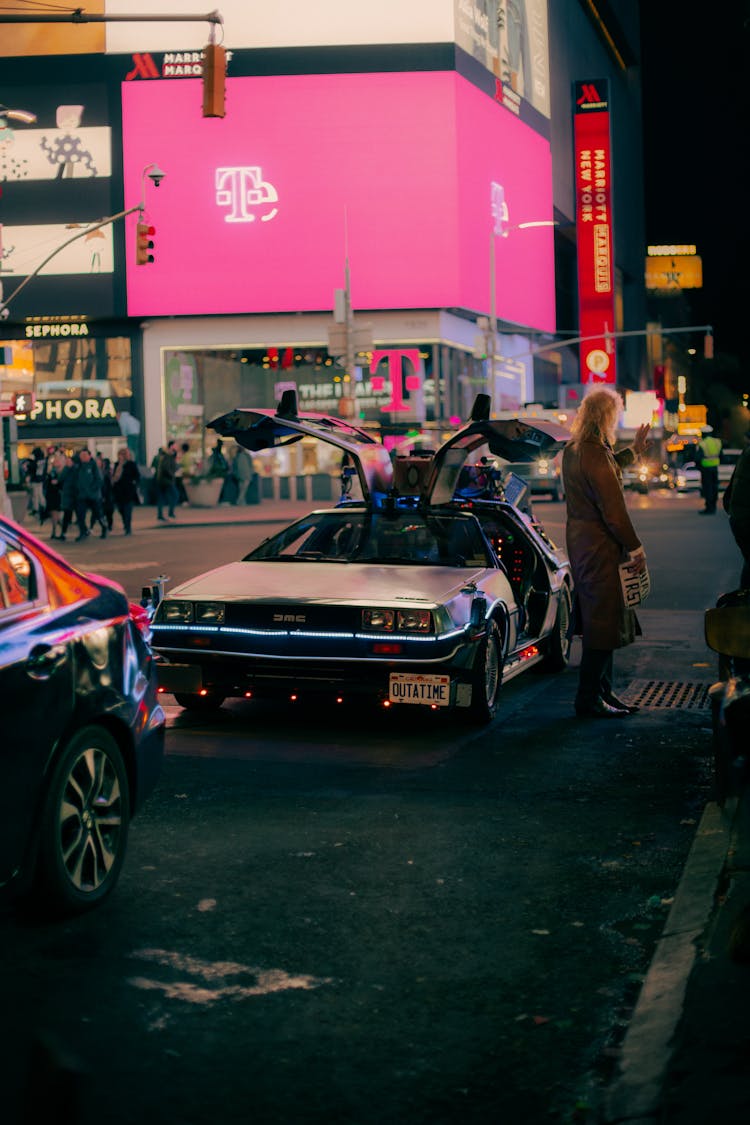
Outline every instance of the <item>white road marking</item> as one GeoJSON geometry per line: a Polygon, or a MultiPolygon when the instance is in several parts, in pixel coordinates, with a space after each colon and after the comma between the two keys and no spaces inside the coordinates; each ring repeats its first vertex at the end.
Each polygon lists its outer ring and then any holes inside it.
{"type": "Polygon", "coordinates": [[[129,983],[143,991],[159,991],[167,998],[194,1004],[210,1004],[223,999],[240,1000],[293,989],[311,990],[332,982],[334,978],[317,978],[307,974],[290,975],[285,970],[277,969],[266,970],[233,962],[208,962],[172,951],[153,949],[141,949],[133,952],[131,956],[202,978],[204,983],[189,980],[175,981],[162,981],[140,976],[130,978],[129,983]],[[248,975],[255,978],[255,984],[218,983],[236,975],[248,975]]]}

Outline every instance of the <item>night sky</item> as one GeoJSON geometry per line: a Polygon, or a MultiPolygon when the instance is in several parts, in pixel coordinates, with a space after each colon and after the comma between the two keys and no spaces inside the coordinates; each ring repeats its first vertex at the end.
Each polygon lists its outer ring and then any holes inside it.
{"type": "Polygon", "coordinates": [[[749,0],[719,0],[713,5],[695,6],[680,0],[641,0],[642,73],[647,243],[694,243],[703,260],[704,290],[694,305],[701,322],[714,325],[716,351],[736,354],[750,373],[750,309],[746,276],[749,259],[748,210],[750,203],[748,64],[749,0]]]}

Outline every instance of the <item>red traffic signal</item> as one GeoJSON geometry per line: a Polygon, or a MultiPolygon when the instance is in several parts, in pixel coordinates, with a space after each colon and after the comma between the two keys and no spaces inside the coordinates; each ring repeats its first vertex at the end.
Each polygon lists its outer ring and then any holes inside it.
{"type": "Polygon", "coordinates": [[[654,368],[654,390],[657,396],[663,400],[665,397],[665,366],[662,364],[656,364],[654,368]]]}
{"type": "Polygon", "coordinates": [[[155,230],[154,226],[143,222],[138,222],[136,226],[136,264],[140,265],[152,263],[155,260],[152,251],[154,247],[154,240],[155,230]]]}

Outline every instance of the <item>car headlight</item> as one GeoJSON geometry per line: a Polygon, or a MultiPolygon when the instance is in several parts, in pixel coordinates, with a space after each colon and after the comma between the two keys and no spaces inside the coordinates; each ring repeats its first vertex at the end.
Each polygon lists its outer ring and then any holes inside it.
{"type": "Polygon", "coordinates": [[[368,629],[377,629],[385,631],[393,631],[395,623],[395,611],[388,609],[365,609],[362,616],[363,628],[368,629]]]}
{"type": "Polygon", "coordinates": [[[196,622],[216,624],[223,624],[225,619],[225,607],[223,603],[217,602],[204,602],[195,604],[195,618],[196,622]]]}
{"type": "Polygon", "coordinates": [[[157,616],[158,620],[167,623],[189,623],[193,621],[193,605],[190,601],[174,600],[167,600],[165,599],[159,607],[157,616]]]}
{"type": "Polygon", "coordinates": [[[420,633],[428,633],[432,631],[432,613],[428,610],[417,609],[411,610],[373,609],[365,609],[362,615],[363,628],[388,632],[398,631],[420,633]]]}
{"type": "Polygon", "coordinates": [[[399,610],[397,614],[397,626],[398,630],[417,632],[429,632],[431,628],[431,613],[427,610],[416,610],[399,610]]]}

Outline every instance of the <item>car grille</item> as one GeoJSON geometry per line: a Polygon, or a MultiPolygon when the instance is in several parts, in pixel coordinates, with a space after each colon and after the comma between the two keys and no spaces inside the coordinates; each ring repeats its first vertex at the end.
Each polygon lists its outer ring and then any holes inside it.
{"type": "Polygon", "coordinates": [[[272,630],[283,630],[296,629],[355,632],[361,629],[362,615],[361,607],[326,605],[300,605],[273,603],[242,604],[226,603],[226,625],[236,628],[272,630]]]}

